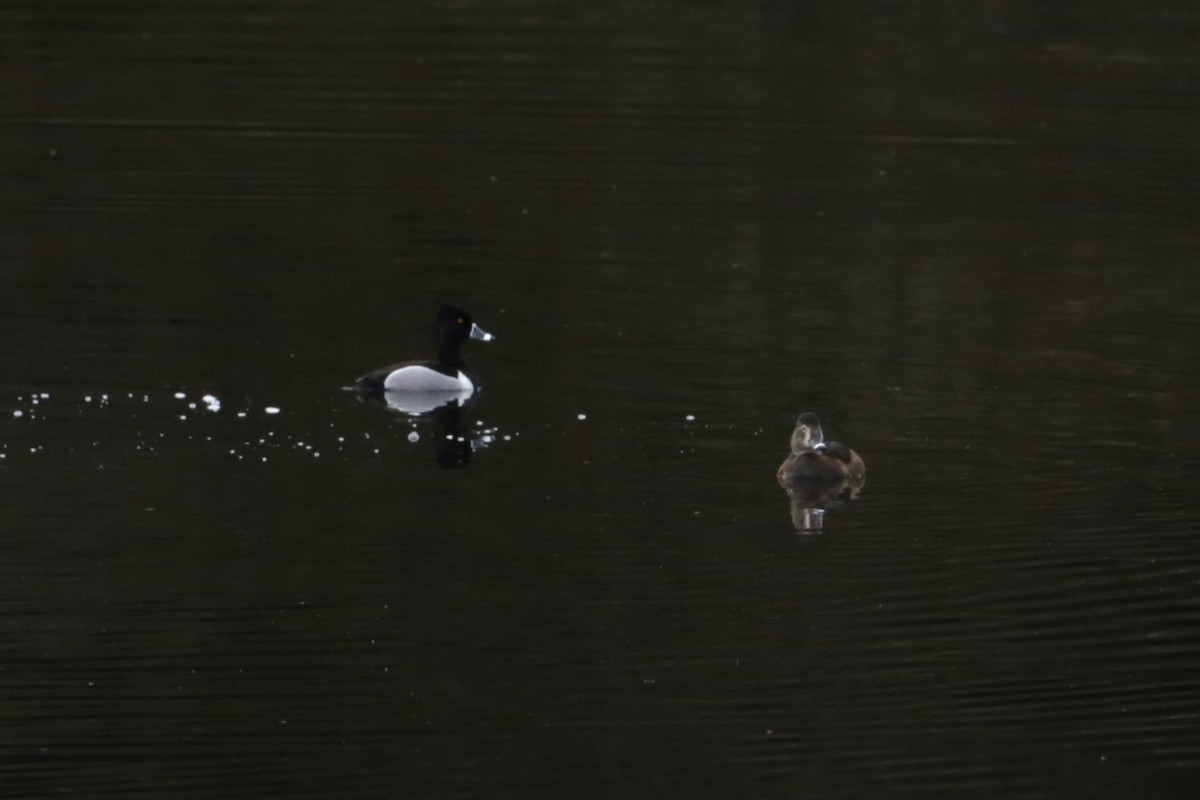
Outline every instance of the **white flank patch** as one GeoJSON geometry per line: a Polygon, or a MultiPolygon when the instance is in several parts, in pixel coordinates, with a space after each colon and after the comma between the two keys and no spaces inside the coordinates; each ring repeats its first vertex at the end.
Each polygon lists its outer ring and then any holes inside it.
{"type": "Polygon", "coordinates": [[[473,391],[474,385],[464,373],[459,371],[455,378],[421,366],[406,366],[394,371],[387,376],[384,382],[384,389],[391,391],[430,392],[448,392],[473,391]]]}

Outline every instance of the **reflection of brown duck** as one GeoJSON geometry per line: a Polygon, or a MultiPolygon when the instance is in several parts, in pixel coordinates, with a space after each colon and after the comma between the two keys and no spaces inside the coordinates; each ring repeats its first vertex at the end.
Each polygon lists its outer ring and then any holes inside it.
{"type": "MultiPolygon", "coordinates": [[[[820,484],[837,489],[835,496],[848,488],[854,490],[862,486],[865,479],[865,465],[857,453],[845,445],[837,442],[825,442],[819,418],[813,412],[804,412],[798,418],[791,439],[791,452],[777,471],[777,478],[781,485],[793,487],[809,484],[820,484]]],[[[812,491],[814,501],[832,493],[823,491],[812,491]]]]}
{"type": "Polygon", "coordinates": [[[789,483],[784,482],[783,486],[789,498],[792,521],[795,528],[799,531],[814,531],[823,529],[823,520],[826,510],[836,508],[857,497],[863,482],[861,477],[855,481],[845,480],[830,483],[817,480],[800,480],[789,483]]]}

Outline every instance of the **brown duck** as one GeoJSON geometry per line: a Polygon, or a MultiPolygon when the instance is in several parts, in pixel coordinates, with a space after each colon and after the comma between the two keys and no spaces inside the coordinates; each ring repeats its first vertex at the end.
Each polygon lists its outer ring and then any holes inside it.
{"type": "Polygon", "coordinates": [[[845,483],[854,489],[861,485],[865,478],[865,466],[860,456],[846,445],[836,442],[826,442],[818,416],[811,412],[804,412],[798,418],[790,440],[791,452],[778,469],[777,478],[784,486],[812,482],[835,484],[845,483]]]}

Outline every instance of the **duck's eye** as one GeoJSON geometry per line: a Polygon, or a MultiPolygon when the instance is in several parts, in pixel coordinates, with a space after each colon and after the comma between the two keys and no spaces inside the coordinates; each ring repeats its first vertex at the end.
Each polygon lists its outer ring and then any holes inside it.
{"type": "Polygon", "coordinates": [[[457,323],[461,325],[461,324],[465,324],[465,320],[461,317],[457,319],[457,323]]]}

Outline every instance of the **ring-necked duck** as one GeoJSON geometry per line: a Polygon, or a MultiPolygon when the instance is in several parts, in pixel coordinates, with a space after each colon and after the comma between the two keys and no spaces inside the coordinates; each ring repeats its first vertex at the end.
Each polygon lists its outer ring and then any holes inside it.
{"type": "Polygon", "coordinates": [[[857,453],[845,445],[837,442],[825,442],[819,418],[813,412],[804,412],[798,418],[790,441],[791,453],[778,468],[777,479],[783,484],[805,481],[817,481],[831,483],[847,482],[861,484],[865,477],[865,465],[857,453]]]}
{"type": "Polygon", "coordinates": [[[360,392],[373,393],[388,391],[405,392],[473,392],[479,383],[477,375],[460,356],[460,347],[468,338],[492,342],[496,337],[480,328],[464,309],[444,304],[437,314],[435,329],[438,345],[438,357],[436,361],[412,361],[388,366],[359,377],[354,384],[360,392]]]}

